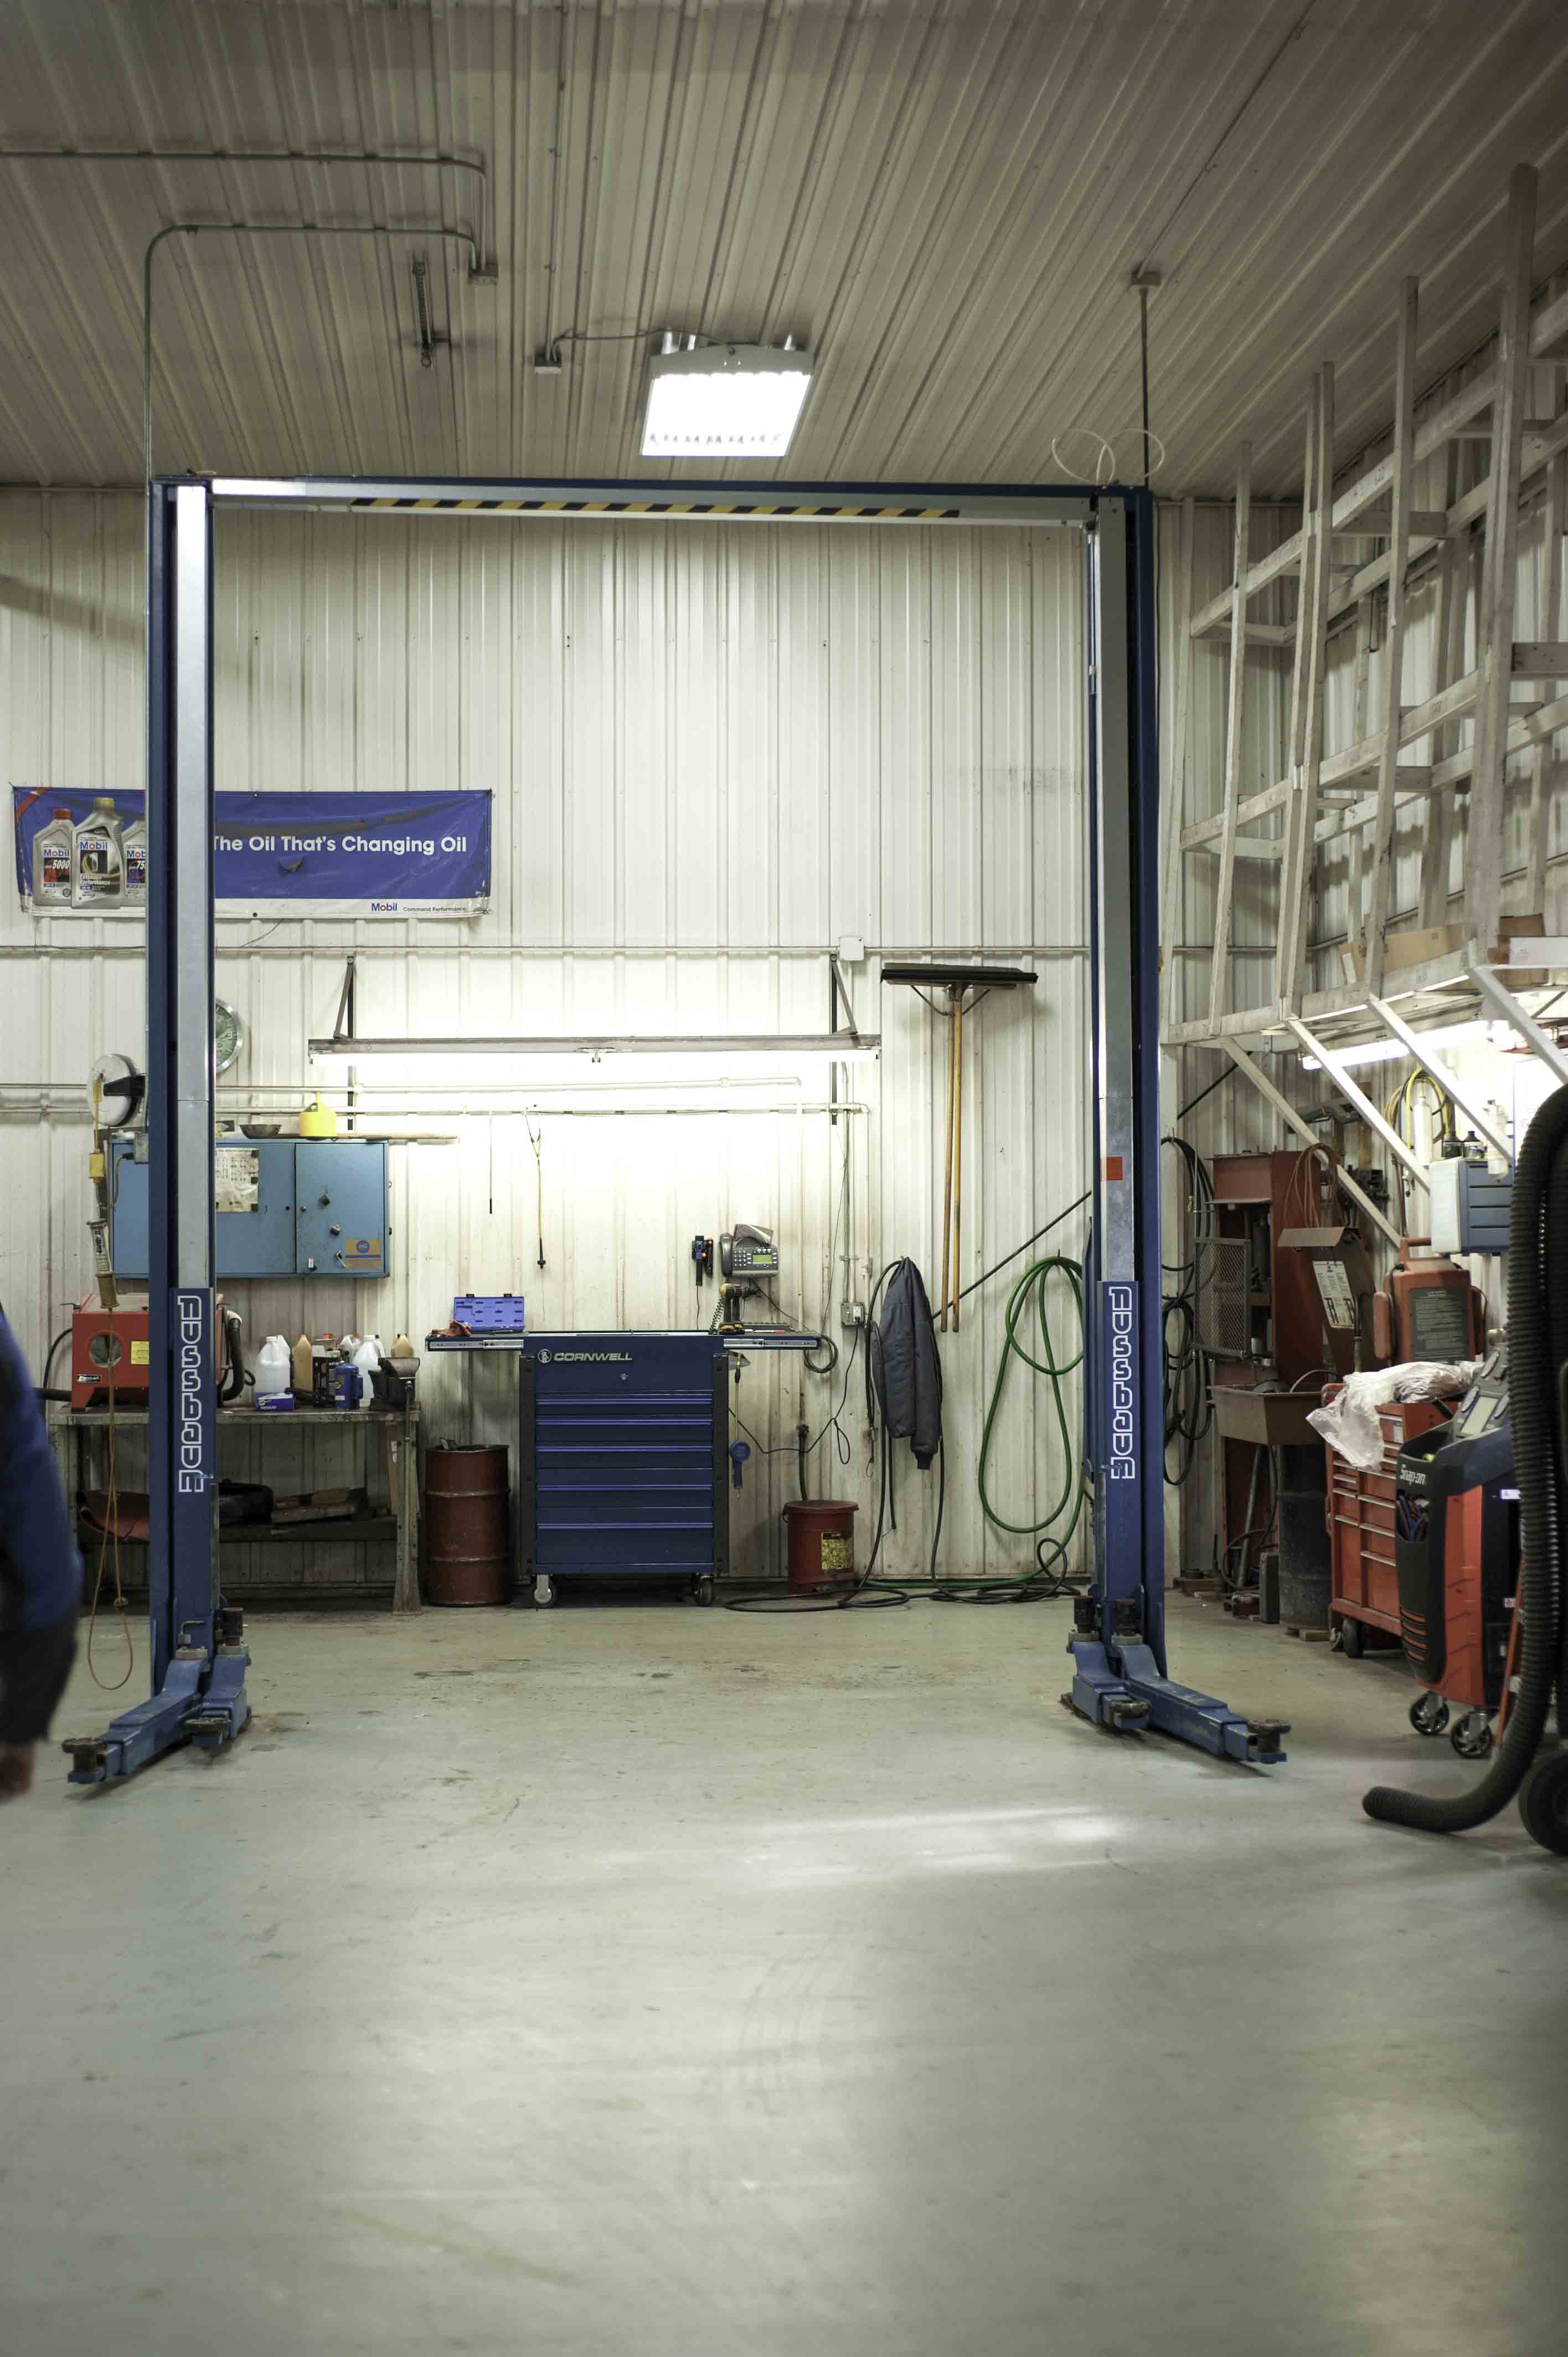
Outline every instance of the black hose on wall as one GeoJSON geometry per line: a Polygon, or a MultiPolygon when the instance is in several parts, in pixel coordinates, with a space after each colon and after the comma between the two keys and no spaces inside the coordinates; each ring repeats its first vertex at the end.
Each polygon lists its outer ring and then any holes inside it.
{"type": "Polygon", "coordinates": [[[1510,1417],[1521,1512],[1522,1556],[1519,1585],[1523,1630],[1519,1693],[1488,1772],[1466,1792],[1443,1798],[1379,1787],[1365,1794],[1363,1807],[1373,1819],[1440,1833],[1470,1831],[1498,1814],[1518,1792],[1545,1731],[1554,1684],[1568,1696],[1568,1613],[1563,1609],[1557,1381],[1568,1347],[1568,1086],[1548,1098],[1531,1125],[1515,1172],[1509,1239],[1509,1317],[1510,1417]]]}

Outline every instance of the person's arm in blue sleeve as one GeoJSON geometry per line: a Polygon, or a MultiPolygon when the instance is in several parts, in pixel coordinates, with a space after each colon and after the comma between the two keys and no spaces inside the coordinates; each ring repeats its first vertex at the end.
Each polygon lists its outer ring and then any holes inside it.
{"type": "Polygon", "coordinates": [[[46,1735],[74,1658],[82,1574],[67,1501],[48,1437],[44,1416],[24,1360],[4,1315],[0,1313],[0,1801],[24,1792],[31,1783],[33,1746],[46,1735]]]}

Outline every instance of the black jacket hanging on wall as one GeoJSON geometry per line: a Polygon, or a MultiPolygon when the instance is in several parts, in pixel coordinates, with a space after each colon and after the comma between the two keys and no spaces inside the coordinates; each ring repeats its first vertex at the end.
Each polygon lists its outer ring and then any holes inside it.
{"type": "Polygon", "coordinates": [[[920,1273],[913,1261],[906,1258],[895,1264],[888,1276],[880,1314],[871,1332],[869,1357],[886,1436],[908,1439],[918,1465],[924,1470],[932,1463],[940,1443],[942,1425],[942,1376],[930,1307],[920,1273]]]}

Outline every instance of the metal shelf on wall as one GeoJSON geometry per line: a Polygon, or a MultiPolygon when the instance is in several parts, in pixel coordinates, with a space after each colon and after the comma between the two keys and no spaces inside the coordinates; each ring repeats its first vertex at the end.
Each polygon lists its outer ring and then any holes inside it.
{"type": "MultiPolygon", "coordinates": [[[[399,1528],[398,1518],[388,1512],[289,1524],[234,1524],[220,1527],[219,1543],[221,1547],[248,1547],[325,1544],[335,1540],[347,1544],[371,1544],[396,1539],[399,1528]]],[[[80,1518],[75,1525],[78,1543],[85,1554],[95,1555],[101,1543],[113,1544],[113,1534],[80,1518]]],[[[119,1546],[145,1547],[148,1543],[145,1537],[120,1537],[119,1546]]]]}

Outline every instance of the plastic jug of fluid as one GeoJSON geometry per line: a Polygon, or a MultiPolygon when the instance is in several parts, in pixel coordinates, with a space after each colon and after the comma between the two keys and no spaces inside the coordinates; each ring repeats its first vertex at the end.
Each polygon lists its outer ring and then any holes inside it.
{"type": "Polygon", "coordinates": [[[287,1394],[291,1392],[292,1355],[285,1339],[280,1334],[268,1336],[257,1354],[254,1368],[256,1395],[258,1403],[265,1397],[287,1394]]]}
{"type": "Polygon", "coordinates": [[[50,823],[33,838],[32,899],[37,906],[69,907],[72,900],[73,880],[74,831],[68,807],[55,807],[50,823]]]}
{"type": "Polygon", "coordinates": [[[360,1377],[360,1394],[358,1405],[362,1409],[370,1407],[373,1395],[372,1374],[380,1363],[381,1354],[372,1338],[365,1338],[354,1351],[351,1363],[360,1377]]]}
{"type": "Polygon", "coordinates": [[[147,851],[146,826],[145,817],[137,815],[125,825],[123,837],[124,864],[124,899],[125,905],[145,906],[146,899],[147,851]]]}
{"type": "Polygon", "coordinates": [[[73,829],[73,905],[80,907],[114,907],[124,903],[124,858],[122,823],[112,796],[94,797],[90,813],[73,829]]]}

